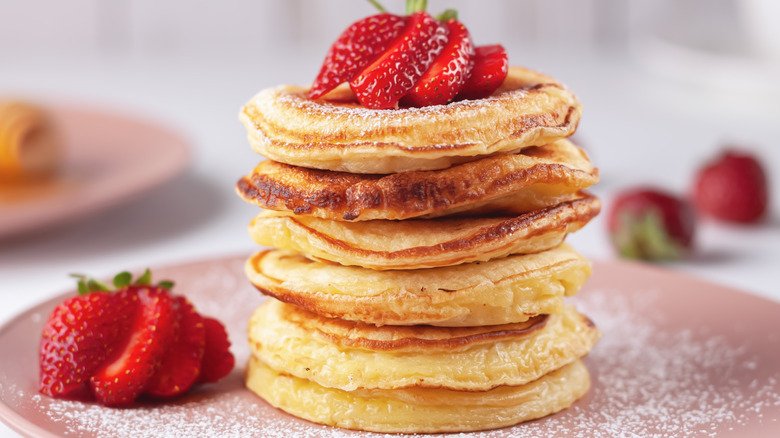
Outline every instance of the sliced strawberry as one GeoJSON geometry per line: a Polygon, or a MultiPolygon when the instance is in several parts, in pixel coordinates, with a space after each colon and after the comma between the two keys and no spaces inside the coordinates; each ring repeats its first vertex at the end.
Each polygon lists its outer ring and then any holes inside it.
{"type": "Polygon", "coordinates": [[[76,296],[65,301],[53,310],[42,331],[39,360],[40,368],[40,392],[53,397],[67,397],[80,390],[86,388],[86,383],[95,371],[110,357],[115,353],[115,344],[131,328],[136,303],[128,297],[105,292],[95,292],[88,295],[76,296]]]}
{"type": "Polygon", "coordinates": [[[416,12],[408,18],[409,22],[403,32],[380,57],[375,60],[350,81],[350,86],[360,102],[368,108],[383,109],[395,107],[398,102],[419,80],[442,51],[447,41],[447,27],[441,24],[426,12],[416,12]]]}
{"type": "Polygon", "coordinates": [[[390,45],[402,32],[406,24],[406,18],[388,13],[381,13],[358,21],[349,26],[339,37],[329,50],[322,65],[321,69],[310,90],[308,95],[310,99],[318,99],[342,83],[349,81],[387,49],[390,45]]]}
{"type": "Polygon", "coordinates": [[[117,406],[130,404],[143,392],[147,383],[158,367],[163,353],[169,349],[175,338],[178,319],[174,299],[168,294],[166,289],[148,286],[132,286],[117,292],[117,295],[128,297],[136,302],[138,307],[130,328],[123,343],[120,343],[115,354],[89,380],[96,399],[105,405],[117,406]]]}
{"type": "Polygon", "coordinates": [[[218,321],[212,318],[204,317],[203,321],[205,328],[206,339],[205,348],[199,381],[203,383],[213,383],[230,373],[234,366],[235,362],[235,357],[229,352],[230,343],[227,333],[223,325],[218,321]]]}
{"type": "Polygon", "coordinates": [[[205,330],[202,317],[197,313],[191,303],[182,296],[175,296],[179,324],[176,339],[170,349],[165,352],[161,358],[159,368],[147,384],[145,392],[151,395],[161,397],[175,396],[187,390],[195,383],[199,376],[205,347],[205,330]]]}
{"type": "Polygon", "coordinates": [[[453,18],[446,22],[449,32],[448,42],[439,56],[411,90],[400,100],[403,105],[420,107],[424,106],[446,104],[459,92],[469,77],[474,64],[475,50],[469,33],[463,24],[453,18]]]}
{"type": "Polygon", "coordinates": [[[508,57],[505,49],[499,44],[494,45],[476,47],[475,54],[474,65],[469,78],[465,83],[457,98],[462,99],[478,99],[488,97],[499,88],[507,76],[508,70],[508,57]]]}

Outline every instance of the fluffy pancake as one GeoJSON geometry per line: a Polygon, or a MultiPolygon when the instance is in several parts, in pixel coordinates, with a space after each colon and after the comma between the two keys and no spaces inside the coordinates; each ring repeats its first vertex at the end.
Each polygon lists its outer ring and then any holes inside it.
{"type": "Polygon", "coordinates": [[[310,216],[296,216],[288,212],[262,211],[249,225],[250,236],[259,244],[299,252],[315,258],[328,260],[345,265],[354,265],[377,269],[413,269],[446,266],[476,261],[485,261],[511,254],[540,252],[558,246],[568,233],[578,230],[598,214],[601,202],[594,196],[583,193],[580,198],[517,216],[462,218],[415,219],[402,221],[376,220],[372,221],[342,222],[322,219],[310,216]]]}
{"type": "Polygon", "coordinates": [[[268,160],[260,163],[251,174],[244,177],[236,184],[237,192],[246,201],[268,209],[311,215],[327,219],[344,220],[402,219],[448,215],[454,213],[481,214],[499,212],[506,214],[518,214],[550,206],[574,198],[577,192],[598,182],[598,171],[592,165],[584,152],[568,140],[560,140],[543,146],[526,148],[520,153],[494,155],[441,170],[407,172],[388,175],[356,174],[320,170],[288,165],[268,160]]]}
{"type": "Polygon", "coordinates": [[[286,85],[261,91],[244,106],[239,117],[247,129],[249,141],[255,151],[275,161],[299,166],[354,173],[388,174],[407,171],[440,169],[487,154],[516,151],[525,147],[543,145],[570,135],[575,131],[581,112],[581,105],[570,91],[550,77],[520,67],[511,67],[502,88],[489,98],[456,102],[445,105],[387,110],[374,110],[361,107],[348,93],[336,92],[322,100],[311,101],[306,96],[307,88],[286,85]]]}
{"type": "Polygon", "coordinates": [[[251,358],[247,367],[246,386],[272,405],[289,413],[317,423],[346,428],[380,432],[417,433],[452,432],[464,432],[499,428],[546,416],[566,408],[586,393],[590,385],[589,375],[584,364],[578,360],[523,386],[501,386],[485,392],[467,392],[442,389],[417,388],[388,390],[358,390],[350,392],[321,386],[311,381],[275,371],[256,358],[251,358]]]}
{"type": "Polygon", "coordinates": [[[249,322],[248,337],[252,354],[274,369],[329,387],[350,391],[357,389],[390,389],[420,387],[475,391],[485,391],[501,385],[520,385],[530,382],[587,354],[600,336],[598,329],[571,306],[565,306],[560,314],[540,315],[522,323],[468,327],[396,326],[376,326],[358,322],[321,317],[298,307],[272,299],[255,310],[249,322]]]}
{"type": "Polygon", "coordinates": [[[300,254],[282,250],[263,250],[254,255],[246,262],[246,276],[263,293],[325,317],[345,319],[379,325],[406,325],[423,324],[453,327],[502,324],[526,321],[535,315],[561,312],[564,296],[572,296],[579,290],[591,273],[591,264],[566,243],[553,249],[529,255],[513,255],[484,262],[429,269],[381,271],[320,261],[313,261],[300,254]]]}

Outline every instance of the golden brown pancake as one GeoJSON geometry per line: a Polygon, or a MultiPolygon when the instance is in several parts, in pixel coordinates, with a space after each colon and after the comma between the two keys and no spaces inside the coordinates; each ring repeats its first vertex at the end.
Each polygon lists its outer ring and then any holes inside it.
{"type": "Polygon", "coordinates": [[[261,91],[244,106],[239,117],[247,129],[249,141],[255,151],[275,161],[298,166],[354,173],[388,174],[408,171],[441,169],[485,155],[501,152],[514,152],[526,147],[543,145],[571,135],[579,122],[581,107],[575,96],[565,87],[548,76],[521,67],[510,67],[507,78],[501,88],[492,96],[484,99],[459,101],[444,105],[386,110],[375,110],[362,107],[342,90],[331,93],[326,99],[313,101],[307,98],[307,88],[287,85],[261,91]]]}
{"type": "Polygon", "coordinates": [[[410,219],[408,218],[442,216],[456,213],[473,215],[490,213],[517,214],[544,208],[576,197],[577,192],[598,182],[598,170],[593,167],[584,152],[566,139],[542,146],[525,148],[521,153],[494,155],[441,170],[407,172],[387,175],[354,174],[305,168],[267,160],[260,163],[251,174],[244,177],[236,184],[237,192],[244,200],[264,208],[337,220],[410,219]]]}
{"type": "Polygon", "coordinates": [[[42,109],[30,104],[19,102],[0,102],[0,183],[12,183],[43,178],[51,175],[60,164],[61,154],[61,140],[53,124],[48,116],[42,109]]]}
{"type": "Polygon", "coordinates": [[[249,225],[250,236],[259,244],[294,251],[319,259],[329,260],[345,265],[353,265],[376,269],[415,269],[454,265],[471,262],[488,260],[513,254],[540,252],[558,246],[568,233],[578,230],[599,213],[600,201],[594,196],[583,193],[580,198],[517,216],[420,219],[397,221],[382,220],[351,222],[334,221],[308,216],[296,216],[288,212],[263,211],[249,225]]]}
{"type": "Polygon", "coordinates": [[[405,326],[376,326],[364,323],[322,317],[297,307],[274,300],[270,300],[256,309],[249,321],[248,337],[252,354],[275,370],[313,381],[323,386],[350,391],[357,389],[393,389],[418,387],[476,391],[485,391],[501,385],[520,385],[530,382],[587,354],[600,336],[600,332],[590,321],[571,306],[565,306],[561,313],[537,316],[525,322],[492,326],[459,327],[405,326]]]}
{"type": "Polygon", "coordinates": [[[294,415],[317,423],[345,428],[387,433],[414,433],[465,432],[500,428],[543,417],[566,408],[586,393],[590,385],[589,375],[583,361],[577,360],[534,381],[520,386],[500,386],[488,391],[480,392],[456,391],[445,389],[415,388],[387,390],[365,390],[346,391],[322,386],[314,382],[274,370],[253,356],[248,363],[246,374],[246,386],[272,405],[294,415]]]}
{"type": "Polygon", "coordinates": [[[450,327],[505,324],[525,321],[536,315],[561,312],[564,296],[572,296],[579,290],[591,273],[591,264],[565,243],[550,250],[528,255],[513,255],[484,262],[429,269],[381,271],[321,261],[314,261],[299,254],[283,250],[265,250],[257,253],[246,262],[246,276],[263,293],[325,317],[345,319],[379,325],[405,325],[424,324],[450,327]]]}

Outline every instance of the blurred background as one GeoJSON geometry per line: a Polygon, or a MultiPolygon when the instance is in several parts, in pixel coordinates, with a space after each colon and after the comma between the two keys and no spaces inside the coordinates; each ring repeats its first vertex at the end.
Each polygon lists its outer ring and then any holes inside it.
{"type": "MultiPolygon", "coordinates": [[[[71,288],[70,271],[107,276],[119,271],[252,251],[253,247],[245,226],[256,211],[233,194],[233,183],[261,159],[250,150],[237,116],[240,106],[260,89],[283,83],[311,83],[330,44],[348,24],[376,11],[368,2],[359,0],[226,0],[215,2],[132,0],[0,0],[0,100],[13,98],[61,108],[88,108],[160,125],[186,139],[190,151],[183,170],[121,203],[67,222],[0,238],[0,322],[42,299],[71,288]]],[[[772,275],[780,262],[779,178],[780,152],[780,1],[764,0],[429,0],[428,10],[437,13],[448,7],[456,8],[477,44],[501,43],[508,49],[510,64],[526,66],[556,77],[570,87],[584,103],[584,114],[576,137],[602,171],[602,182],[593,190],[604,198],[606,212],[615,193],[637,184],[651,184],[687,197],[697,170],[726,146],[738,146],[759,155],[770,180],[770,212],[761,223],[746,227],[707,221],[697,222],[696,250],[689,260],[668,265],[749,292],[780,300],[772,275]]],[[[571,238],[584,255],[604,259],[613,257],[602,217],[571,238]]],[[[389,11],[403,12],[401,0],[382,0],[389,11]]],[[[0,204],[0,216],[7,214],[16,206],[0,204]]]]}

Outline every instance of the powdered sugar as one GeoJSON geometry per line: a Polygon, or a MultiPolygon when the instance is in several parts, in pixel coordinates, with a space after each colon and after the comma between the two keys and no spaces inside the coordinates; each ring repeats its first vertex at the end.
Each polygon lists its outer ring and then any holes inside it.
{"type": "MultiPolygon", "coordinates": [[[[578,308],[592,318],[605,334],[587,359],[593,382],[592,390],[571,408],[547,418],[501,430],[450,436],[505,437],[570,436],[574,437],[739,436],[762,424],[780,429],[780,368],[761,352],[761,341],[740,343],[710,327],[684,326],[670,319],[663,310],[670,302],[665,295],[668,291],[634,290],[630,293],[614,290],[585,290],[575,300],[578,308]]],[[[164,437],[207,436],[224,437],[257,436],[272,438],[368,436],[382,436],[315,425],[280,413],[243,388],[241,371],[237,370],[220,384],[208,386],[172,403],[150,403],[127,409],[108,409],[94,404],[51,399],[30,393],[26,386],[0,388],[0,393],[12,392],[15,400],[30,404],[64,429],[65,436],[132,437],[164,437]]],[[[187,265],[187,274],[193,279],[183,281],[176,269],[160,274],[178,280],[180,289],[189,291],[190,297],[203,312],[215,314],[228,324],[240,368],[247,357],[244,329],[249,312],[261,301],[258,295],[244,280],[242,270],[243,258],[220,264],[187,265]]]]}

